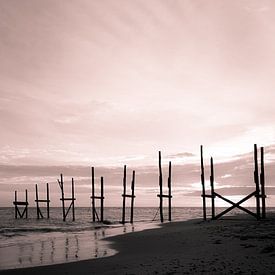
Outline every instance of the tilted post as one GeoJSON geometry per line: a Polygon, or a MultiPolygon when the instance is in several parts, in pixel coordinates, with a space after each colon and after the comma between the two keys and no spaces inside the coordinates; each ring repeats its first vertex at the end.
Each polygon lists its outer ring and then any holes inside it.
{"type": "Polygon", "coordinates": [[[211,171],[210,178],[211,194],[212,211],[212,219],[215,219],[215,199],[214,182],[214,173],[213,158],[211,157],[210,161],[211,171]]]}
{"type": "Polygon", "coordinates": [[[258,165],[257,144],[254,144],[254,163],[255,167],[254,174],[254,180],[256,188],[256,207],[257,219],[260,219],[260,193],[259,182],[258,165]]]}
{"type": "Polygon", "coordinates": [[[64,196],[64,187],[63,176],[64,175],[60,174],[61,180],[60,179],[59,183],[61,190],[61,197],[62,205],[63,217],[63,221],[67,220],[66,219],[65,205],[64,196]]]}
{"type": "Polygon", "coordinates": [[[205,179],[204,170],[203,153],[203,145],[200,146],[201,163],[201,176],[202,192],[203,208],[203,218],[205,222],[206,220],[206,205],[205,188],[205,179]]]}
{"type": "Polygon", "coordinates": [[[168,184],[168,220],[170,221],[172,220],[171,207],[171,201],[172,197],[171,192],[171,161],[169,161],[169,169],[168,184]]]}
{"type": "Polygon", "coordinates": [[[160,192],[159,196],[160,200],[160,219],[163,224],[163,193],[162,186],[163,180],[162,175],[161,158],[161,151],[159,151],[159,182],[160,192]]]}
{"type": "Polygon", "coordinates": [[[135,195],[134,195],[135,179],[135,172],[134,170],[132,176],[131,191],[132,191],[131,196],[131,211],[130,222],[133,223],[134,209],[134,201],[135,195]]]}
{"type": "Polygon", "coordinates": [[[266,217],[266,206],[265,197],[266,199],[265,190],[265,180],[264,163],[264,149],[265,148],[261,147],[261,169],[260,178],[261,190],[262,206],[262,218],[265,219],[266,217]]]}

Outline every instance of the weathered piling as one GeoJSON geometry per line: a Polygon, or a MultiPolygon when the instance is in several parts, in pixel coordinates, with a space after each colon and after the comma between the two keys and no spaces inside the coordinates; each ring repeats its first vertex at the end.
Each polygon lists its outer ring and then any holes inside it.
{"type": "Polygon", "coordinates": [[[96,196],[95,193],[95,170],[93,166],[91,170],[92,172],[92,186],[91,195],[90,197],[92,201],[92,216],[93,222],[95,222],[97,217],[97,221],[102,222],[104,221],[104,188],[104,180],[102,176],[100,179],[100,184],[101,192],[100,196],[96,196]],[[96,209],[96,204],[95,200],[98,199],[100,200],[100,220],[96,209]]]}
{"type": "Polygon", "coordinates": [[[38,185],[37,184],[35,185],[36,193],[36,200],[35,198],[36,205],[37,215],[37,219],[44,218],[44,217],[40,208],[39,202],[40,203],[46,203],[47,213],[47,219],[49,219],[49,206],[50,202],[49,195],[49,186],[47,182],[46,187],[46,198],[45,200],[41,199],[39,199],[38,185]]]}
{"type": "Polygon", "coordinates": [[[131,211],[130,222],[133,223],[134,211],[134,201],[135,195],[134,191],[135,183],[135,171],[133,171],[132,177],[131,192],[132,190],[131,197],[131,211]]]}
{"type": "Polygon", "coordinates": [[[63,217],[63,221],[66,221],[67,216],[70,210],[72,209],[72,217],[74,222],[75,220],[75,200],[76,200],[74,192],[74,180],[72,177],[71,186],[71,197],[65,197],[64,192],[64,185],[63,176],[61,173],[60,177],[60,181],[59,179],[57,180],[59,184],[61,191],[61,197],[60,199],[62,203],[62,209],[63,217]],[[65,201],[70,201],[70,204],[66,211],[65,205],[65,201]]]}
{"type": "Polygon", "coordinates": [[[162,186],[163,182],[162,172],[161,159],[161,151],[159,151],[159,185],[160,191],[159,195],[160,203],[159,210],[160,208],[160,219],[162,223],[164,221],[163,216],[163,184],[162,186]]]}
{"type": "Polygon", "coordinates": [[[264,163],[264,149],[265,148],[261,147],[261,166],[260,179],[261,191],[262,207],[262,218],[265,219],[266,217],[266,205],[265,201],[266,197],[265,192],[265,180],[264,163]]]}
{"type": "Polygon", "coordinates": [[[160,218],[161,222],[165,221],[164,220],[163,213],[163,198],[168,198],[168,220],[171,221],[172,219],[172,213],[171,201],[172,197],[171,186],[172,173],[171,172],[171,162],[169,162],[168,182],[168,194],[163,194],[163,177],[162,172],[161,157],[161,153],[159,150],[159,184],[160,192],[157,196],[159,197],[160,201],[160,208],[159,206],[160,218]]]}
{"type": "Polygon", "coordinates": [[[26,188],[25,193],[25,201],[18,201],[17,198],[17,191],[15,191],[15,198],[13,203],[15,207],[15,219],[17,219],[19,215],[19,218],[23,218],[25,217],[27,220],[28,216],[28,204],[29,206],[28,199],[28,193],[26,188]],[[19,206],[24,206],[21,213],[19,206]]]}
{"type": "Polygon", "coordinates": [[[257,219],[260,219],[260,193],[259,180],[258,163],[257,145],[255,143],[254,145],[254,179],[256,190],[256,195],[255,193],[256,201],[256,207],[257,219]]]}
{"type": "MultiPolygon", "coordinates": [[[[261,212],[260,197],[262,200],[262,219],[265,218],[266,214],[265,197],[266,199],[265,190],[265,186],[264,163],[264,150],[261,146],[261,166],[260,181],[259,185],[258,161],[257,150],[257,146],[258,145],[254,144],[254,175],[255,191],[249,194],[238,202],[236,203],[221,195],[214,191],[214,168],[213,159],[211,156],[210,165],[210,180],[211,194],[209,195],[205,194],[205,192],[203,189],[202,196],[204,198],[211,198],[212,206],[212,219],[218,219],[235,208],[237,208],[256,218],[257,219],[261,219],[261,212]],[[220,213],[216,215],[215,210],[215,197],[217,197],[228,203],[232,205],[228,208],[224,210],[220,213]],[[256,213],[253,212],[246,208],[241,206],[241,204],[253,197],[255,197],[256,201],[256,213]],[[260,186],[261,184],[261,192],[260,190],[260,186]]],[[[202,145],[201,148],[201,169],[202,173],[201,174],[202,186],[204,186],[204,173],[202,155],[202,145]]],[[[204,218],[206,220],[205,207],[205,203],[203,200],[204,218]]]]}
{"type": "Polygon", "coordinates": [[[215,219],[215,199],[214,182],[214,170],[213,159],[211,156],[210,163],[211,170],[210,174],[210,178],[211,194],[211,207],[212,219],[215,219]]]}
{"type": "Polygon", "coordinates": [[[205,188],[205,178],[204,169],[203,152],[203,145],[201,145],[200,148],[201,165],[201,177],[202,193],[203,209],[203,220],[206,220],[206,205],[205,188]]]}
{"type": "Polygon", "coordinates": [[[135,194],[134,190],[135,186],[135,173],[134,169],[132,173],[131,190],[131,194],[127,194],[126,190],[127,180],[127,169],[126,165],[124,165],[123,182],[123,191],[122,198],[123,196],[122,209],[122,219],[121,223],[124,224],[125,224],[126,220],[125,218],[126,208],[126,198],[131,198],[131,202],[130,217],[130,222],[133,223],[134,211],[134,202],[135,194]]]}

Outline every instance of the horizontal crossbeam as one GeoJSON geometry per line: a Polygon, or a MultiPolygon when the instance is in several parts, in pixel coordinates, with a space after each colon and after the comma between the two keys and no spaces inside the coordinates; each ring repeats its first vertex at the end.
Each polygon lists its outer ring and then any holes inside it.
{"type": "Polygon", "coordinates": [[[39,200],[35,200],[35,202],[50,202],[50,200],[48,200],[44,199],[46,200],[40,199],[39,200]]]}
{"type": "Polygon", "coordinates": [[[69,201],[76,200],[76,198],[60,198],[60,200],[69,201]]]}
{"type": "Polygon", "coordinates": [[[92,198],[97,199],[105,199],[104,195],[103,197],[101,196],[92,196],[89,198],[94,199],[92,198]]]}
{"type": "Polygon", "coordinates": [[[208,198],[212,198],[215,197],[213,198],[217,197],[214,195],[208,194],[210,195],[206,194],[205,195],[201,195],[201,197],[208,198]]]}
{"type": "Polygon", "coordinates": [[[122,194],[122,197],[135,198],[137,196],[134,195],[122,194]]]}
{"type": "Polygon", "coordinates": [[[157,197],[168,198],[172,198],[172,195],[163,195],[165,194],[162,195],[158,194],[157,197]]]}
{"type": "Polygon", "coordinates": [[[19,205],[26,206],[30,203],[27,202],[15,201],[12,203],[15,205],[19,205]]]}

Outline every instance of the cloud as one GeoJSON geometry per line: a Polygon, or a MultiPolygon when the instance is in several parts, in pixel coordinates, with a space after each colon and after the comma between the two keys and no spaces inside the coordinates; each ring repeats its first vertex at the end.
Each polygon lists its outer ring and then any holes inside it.
{"type": "Polygon", "coordinates": [[[188,152],[181,152],[183,153],[171,154],[173,155],[168,155],[167,158],[179,158],[192,157],[196,156],[195,154],[188,152]]]}

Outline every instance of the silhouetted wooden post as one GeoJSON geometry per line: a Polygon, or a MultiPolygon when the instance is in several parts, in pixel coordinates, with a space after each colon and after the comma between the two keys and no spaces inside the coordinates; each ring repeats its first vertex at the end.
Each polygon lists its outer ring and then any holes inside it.
{"type": "Polygon", "coordinates": [[[94,223],[95,221],[95,210],[96,212],[95,205],[95,190],[94,175],[94,167],[92,167],[92,197],[91,195],[92,201],[92,217],[94,223]]]}
{"type": "Polygon", "coordinates": [[[262,206],[262,218],[265,219],[266,217],[266,208],[265,197],[266,199],[265,190],[265,181],[264,164],[264,149],[265,148],[261,147],[261,169],[260,178],[261,190],[262,206]]]}
{"type": "Polygon", "coordinates": [[[74,180],[72,177],[72,203],[71,201],[72,205],[72,209],[73,221],[75,221],[75,203],[74,188],[74,180]]]}
{"type": "Polygon", "coordinates": [[[123,196],[122,194],[123,199],[123,203],[122,216],[122,224],[126,223],[125,222],[125,211],[126,195],[126,165],[124,165],[124,169],[123,182],[123,196]]]}
{"type": "Polygon", "coordinates": [[[171,192],[171,161],[169,161],[169,169],[168,184],[168,220],[170,221],[172,220],[171,207],[171,201],[172,197],[171,192]]]}
{"type": "Polygon", "coordinates": [[[204,167],[203,158],[203,147],[201,144],[200,148],[201,158],[201,177],[202,191],[203,207],[203,218],[206,222],[206,204],[205,183],[204,167]]]}
{"type": "Polygon", "coordinates": [[[163,180],[162,175],[161,158],[161,151],[159,151],[159,182],[160,192],[159,196],[160,200],[160,219],[162,223],[163,221],[163,193],[162,186],[163,180]]]}
{"type": "Polygon", "coordinates": [[[26,188],[25,193],[25,199],[26,205],[25,210],[26,220],[28,217],[28,193],[26,188]]]}
{"type": "Polygon", "coordinates": [[[63,221],[67,220],[66,219],[65,205],[64,196],[64,187],[63,176],[64,175],[60,174],[61,179],[59,183],[61,190],[61,195],[62,205],[63,221]]]}
{"type": "Polygon", "coordinates": [[[37,219],[39,219],[40,218],[39,205],[38,192],[38,188],[36,183],[35,187],[36,191],[36,201],[35,199],[36,205],[37,215],[37,219]]]}
{"type": "Polygon", "coordinates": [[[132,176],[131,191],[132,191],[131,196],[131,211],[130,222],[133,223],[134,209],[134,201],[135,195],[134,195],[135,179],[135,172],[134,170],[132,176]]]}
{"type": "Polygon", "coordinates": [[[17,203],[17,191],[15,191],[15,198],[14,202],[15,208],[15,219],[19,218],[18,217],[17,203]]]}
{"type": "Polygon", "coordinates": [[[46,186],[47,190],[47,218],[48,220],[50,215],[49,214],[49,205],[50,201],[49,194],[49,185],[47,182],[46,186]]]}
{"type": "Polygon", "coordinates": [[[260,219],[260,193],[259,182],[258,165],[257,147],[256,143],[255,145],[254,143],[254,162],[255,166],[254,175],[254,180],[256,187],[256,207],[257,219],[260,219]]]}
{"type": "Polygon", "coordinates": [[[61,173],[61,178],[60,182],[58,179],[58,181],[61,191],[61,198],[63,211],[63,221],[66,221],[66,218],[71,208],[72,208],[72,211],[73,221],[75,221],[75,200],[76,200],[74,192],[74,180],[72,177],[72,182],[71,197],[67,198],[64,197],[64,187],[63,176],[61,173]],[[65,201],[69,201],[71,202],[66,212],[65,207],[65,201]]]}
{"type": "Polygon", "coordinates": [[[210,161],[211,171],[210,178],[211,194],[212,210],[212,219],[215,219],[215,199],[214,182],[214,173],[213,158],[211,157],[210,161]]]}
{"type": "Polygon", "coordinates": [[[17,219],[19,214],[19,218],[23,218],[25,216],[26,220],[28,217],[28,197],[27,188],[25,191],[25,201],[18,201],[17,198],[17,191],[15,191],[15,199],[13,203],[15,207],[15,219],[17,219]],[[17,206],[24,206],[23,211],[22,209],[22,213],[21,214],[19,207],[17,206]]]}
{"type": "Polygon", "coordinates": [[[101,222],[105,221],[104,220],[104,214],[103,216],[104,210],[104,196],[103,181],[103,177],[101,177],[101,200],[100,198],[101,202],[101,222]]]}

